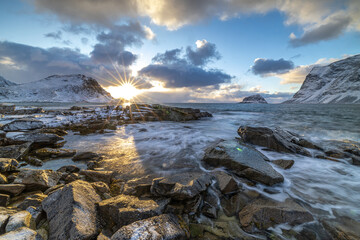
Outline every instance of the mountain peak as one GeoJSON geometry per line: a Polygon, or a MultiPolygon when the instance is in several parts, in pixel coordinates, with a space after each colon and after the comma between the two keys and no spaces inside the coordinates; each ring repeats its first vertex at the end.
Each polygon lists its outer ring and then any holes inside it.
{"type": "Polygon", "coordinates": [[[0,77],[0,87],[3,87],[14,86],[18,84],[12,82],[8,80],[7,80],[1,76],[0,77]]]}

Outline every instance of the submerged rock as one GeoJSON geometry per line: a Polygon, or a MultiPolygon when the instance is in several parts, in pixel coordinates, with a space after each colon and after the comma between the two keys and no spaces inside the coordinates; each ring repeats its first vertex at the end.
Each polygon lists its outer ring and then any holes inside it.
{"type": "Polygon", "coordinates": [[[102,157],[99,154],[91,152],[80,152],[76,154],[72,159],[74,161],[96,161],[101,160],[102,157]]]}
{"type": "Polygon", "coordinates": [[[295,161],[294,160],[290,160],[280,159],[279,160],[275,160],[271,161],[273,163],[280,167],[280,168],[285,169],[289,169],[294,165],[295,161]]]}
{"type": "Polygon", "coordinates": [[[43,165],[43,161],[35,157],[31,156],[26,156],[24,160],[29,164],[35,166],[41,166],[43,165]]]}
{"type": "Polygon", "coordinates": [[[209,147],[205,152],[203,160],[207,165],[215,167],[224,167],[240,176],[268,185],[273,185],[277,183],[283,182],[284,179],[283,176],[272,168],[271,165],[266,162],[267,158],[259,152],[249,146],[242,144],[235,140],[229,140],[227,141],[220,141],[209,147]]]}
{"type": "Polygon", "coordinates": [[[62,149],[46,148],[42,148],[34,151],[32,154],[41,159],[56,158],[62,158],[71,157],[75,155],[76,154],[76,150],[68,149],[62,149]]]}
{"type": "Polygon", "coordinates": [[[156,200],[145,198],[139,198],[134,196],[126,195],[121,195],[102,201],[98,203],[98,207],[100,214],[102,218],[109,226],[116,225],[118,228],[136,221],[139,220],[148,218],[162,214],[166,206],[170,201],[167,199],[160,199],[156,200]]]}
{"type": "Polygon", "coordinates": [[[118,230],[111,238],[111,240],[136,239],[149,240],[176,240],[189,239],[190,235],[189,231],[186,225],[179,218],[174,215],[170,214],[162,214],[164,215],[157,216],[143,220],[137,221],[129,225],[123,227],[118,230]]]}
{"type": "Polygon", "coordinates": [[[322,221],[322,224],[324,227],[334,239],[338,239],[355,240],[359,239],[360,233],[360,222],[354,220],[348,217],[338,217],[340,218],[332,219],[327,219],[322,221]]]}
{"type": "Polygon", "coordinates": [[[14,183],[20,184],[24,184],[28,190],[34,190],[32,189],[39,190],[45,190],[48,188],[55,186],[59,182],[61,175],[62,174],[52,170],[25,169],[21,169],[18,175],[14,181],[14,183]]]}
{"type": "Polygon", "coordinates": [[[94,203],[102,201],[101,200],[100,196],[96,193],[91,184],[84,181],[78,180],[66,185],[62,188],[52,193],[42,202],[42,206],[47,215],[47,218],[49,222],[49,239],[91,239],[95,237],[98,232],[96,207],[94,203]]]}
{"type": "Polygon", "coordinates": [[[32,130],[42,128],[44,125],[42,121],[34,119],[17,119],[3,126],[3,130],[8,132],[11,131],[32,130]]]}
{"type": "Polygon", "coordinates": [[[238,129],[238,133],[244,142],[265,147],[269,149],[274,150],[280,152],[295,153],[307,156],[311,156],[310,152],[304,148],[322,149],[321,148],[310,142],[300,137],[299,135],[277,128],[273,130],[269,128],[259,127],[242,126],[238,129]]]}
{"type": "Polygon", "coordinates": [[[182,200],[189,199],[193,198],[206,190],[211,183],[213,177],[205,173],[199,172],[188,172],[184,173],[179,173],[171,175],[164,177],[154,179],[151,188],[151,193],[156,196],[169,197],[176,200],[182,200]]]}
{"type": "Polygon", "coordinates": [[[240,221],[242,228],[248,232],[254,232],[257,230],[255,229],[264,230],[274,226],[278,224],[284,223],[288,224],[292,226],[299,225],[303,223],[313,221],[314,219],[310,213],[305,209],[291,199],[286,199],[285,202],[276,202],[275,200],[259,198],[247,205],[240,211],[239,216],[240,221]]]}

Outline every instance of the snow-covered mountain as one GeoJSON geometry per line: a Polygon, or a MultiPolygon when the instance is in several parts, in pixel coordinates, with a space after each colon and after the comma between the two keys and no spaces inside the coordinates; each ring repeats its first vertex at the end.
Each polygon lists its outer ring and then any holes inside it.
{"type": "Polygon", "coordinates": [[[0,77],[0,88],[3,87],[13,86],[17,85],[17,84],[7,80],[1,76],[0,77]]]}
{"type": "Polygon", "coordinates": [[[313,68],[307,76],[300,89],[293,97],[293,98],[283,103],[355,103],[360,104],[360,54],[330,64],[326,66],[317,66],[313,68]]]}
{"type": "Polygon", "coordinates": [[[259,94],[255,94],[257,95],[252,95],[244,98],[241,103],[265,103],[266,105],[267,101],[259,94]]]}
{"type": "Polygon", "coordinates": [[[113,99],[110,94],[101,87],[95,79],[79,74],[75,75],[53,75],[38,81],[10,86],[0,87],[0,102],[107,102],[113,99]]]}

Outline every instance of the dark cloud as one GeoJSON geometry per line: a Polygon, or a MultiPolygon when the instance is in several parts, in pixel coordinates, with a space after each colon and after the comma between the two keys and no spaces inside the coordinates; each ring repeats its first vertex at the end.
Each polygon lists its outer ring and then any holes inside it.
{"type": "Polygon", "coordinates": [[[82,34],[89,35],[95,30],[88,26],[84,26],[79,24],[65,24],[62,28],[63,31],[71,33],[77,35],[82,34]]]}
{"type": "MultiPolygon", "coordinates": [[[[139,71],[139,75],[163,82],[165,87],[172,88],[191,87],[216,86],[220,84],[229,82],[232,78],[231,76],[217,69],[211,69],[209,70],[204,68],[198,64],[194,64],[193,61],[188,58],[188,54],[181,55],[183,49],[174,49],[156,55],[153,59],[154,64],[150,64],[139,71]]],[[[204,55],[203,59],[209,59],[209,55],[204,55]]],[[[203,65],[205,65],[208,61],[203,60],[203,65]]],[[[199,59],[202,57],[196,57],[199,59]]]]}
{"type": "Polygon", "coordinates": [[[251,71],[256,75],[260,75],[265,76],[269,74],[276,74],[285,73],[294,68],[294,64],[293,62],[289,60],[285,60],[282,58],[278,60],[258,58],[254,61],[254,65],[251,67],[251,71]]]}
{"type": "Polygon", "coordinates": [[[294,47],[298,47],[309,44],[314,43],[325,40],[333,39],[338,37],[346,30],[349,25],[352,19],[348,16],[338,16],[340,17],[335,17],[330,20],[326,23],[318,26],[305,32],[301,37],[297,38],[293,35],[291,35],[290,44],[290,45],[294,47]]]}
{"type": "Polygon", "coordinates": [[[81,40],[82,44],[86,45],[88,42],[89,41],[88,38],[84,37],[82,37],[81,40]]]}
{"type": "Polygon", "coordinates": [[[187,47],[186,52],[187,57],[191,63],[197,66],[202,66],[213,60],[217,60],[221,58],[220,54],[216,49],[216,45],[212,43],[207,42],[206,40],[202,40],[202,41],[198,40],[197,43],[197,47],[194,51],[191,47],[187,47]]]}
{"type": "Polygon", "coordinates": [[[52,38],[57,40],[61,40],[62,38],[62,32],[60,31],[56,31],[58,32],[53,32],[45,34],[44,35],[45,37],[52,38]]]}
{"type": "Polygon", "coordinates": [[[152,33],[150,29],[143,27],[140,23],[136,22],[132,22],[122,25],[118,25],[111,27],[110,31],[106,32],[102,32],[97,35],[97,39],[99,43],[95,45],[93,51],[90,53],[93,60],[105,63],[117,62],[119,64],[124,66],[128,66],[132,64],[137,58],[137,56],[130,52],[125,50],[125,47],[139,46],[143,43],[143,39],[152,37],[151,35],[152,33]]]}

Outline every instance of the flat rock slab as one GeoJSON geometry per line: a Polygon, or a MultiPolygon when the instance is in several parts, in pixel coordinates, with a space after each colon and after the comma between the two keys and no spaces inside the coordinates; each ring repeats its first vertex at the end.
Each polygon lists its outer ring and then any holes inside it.
{"type": "Polygon", "coordinates": [[[152,185],[150,190],[153,195],[158,196],[168,197],[176,200],[180,200],[191,199],[200,194],[200,193],[205,191],[212,182],[213,177],[205,173],[201,172],[185,172],[183,173],[179,173],[171,175],[165,177],[157,178],[153,179],[152,185]]]}
{"type": "Polygon", "coordinates": [[[41,159],[56,158],[62,158],[71,157],[75,155],[76,154],[76,150],[68,149],[47,148],[42,148],[34,151],[33,154],[37,157],[41,159]]]}
{"type": "Polygon", "coordinates": [[[96,193],[91,184],[84,181],[78,180],[66,185],[62,188],[52,193],[42,201],[42,206],[47,215],[47,218],[49,222],[49,239],[54,239],[58,240],[67,239],[93,239],[98,233],[96,203],[101,201],[101,197],[96,193]]]}
{"type": "Polygon", "coordinates": [[[43,238],[35,231],[29,228],[23,227],[21,227],[14,231],[12,231],[0,236],[0,240],[39,240],[43,240],[43,238]]]}
{"type": "Polygon", "coordinates": [[[264,127],[260,127],[240,126],[238,130],[239,135],[245,143],[250,143],[256,145],[265,147],[272,150],[280,152],[295,153],[307,156],[311,156],[310,152],[304,148],[322,149],[321,148],[310,142],[302,138],[298,135],[282,129],[278,128],[272,129],[264,127]]]}
{"type": "Polygon", "coordinates": [[[19,195],[21,193],[25,190],[26,186],[23,184],[0,184],[0,193],[11,194],[9,195],[15,196],[19,195]]]}
{"type": "Polygon", "coordinates": [[[168,214],[162,214],[164,215],[157,216],[143,220],[137,221],[129,225],[123,227],[118,230],[111,238],[111,240],[136,239],[149,240],[176,240],[189,239],[190,235],[188,229],[184,225],[179,218],[174,215],[168,214]]]}
{"type": "Polygon", "coordinates": [[[212,146],[207,149],[204,156],[203,161],[210,166],[217,167],[224,167],[240,176],[268,185],[272,185],[274,184],[283,182],[284,179],[282,175],[273,169],[270,164],[267,163],[267,158],[262,154],[255,149],[247,145],[241,144],[235,140],[230,140],[226,141],[220,141],[216,143],[212,146]]]}
{"type": "Polygon", "coordinates": [[[239,216],[240,221],[242,228],[248,232],[254,232],[258,230],[264,230],[279,224],[286,223],[292,226],[299,225],[303,223],[312,221],[314,220],[311,214],[305,209],[294,201],[290,199],[286,199],[285,202],[276,202],[275,200],[259,198],[247,205],[240,211],[239,216]]]}
{"type": "Polygon", "coordinates": [[[14,181],[15,184],[24,184],[28,190],[45,190],[51,187],[56,186],[60,179],[62,174],[58,172],[51,170],[26,169],[21,169],[19,173],[14,181]]]}
{"type": "Polygon", "coordinates": [[[57,142],[61,140],[64,140],[64,138],[55,134],[47,133],[27,132],[7,137],[9,141],[15,143],[15,144],[19,144],[27,142],[31,142],[39,146],[51,146],[57,142]]]}
{"type": "Polygon", "coordinates": [[[0,157],[3,158],[12,158],[18,160],[22,160],[23,157],[26,156],[30,149],[32,143],[30,142],[22,144],[16,145],[1,146],[0,149],[0,157]]]}
{"type": "Polygon", "coordinates": [[[154,199],[143,198],[141,199],[137,197],[128,195],[118,195],[118,196],[102,201],[98,203],[98,208],[101,216],[104,221],[108,224],[112,225],[116,225],[118,228],[136,221],[148,218],[162,214],[166,206],[169,202],[169,199],[152,200],[154,199]]]}
{"type": "Polygon", "coordinates": [[[10,158],[0,158],[0,171],[1,173],[8,172],[16,170],[18,165],[18,161],[16,159],[10,158]]]}
{"type": "Polygon", "coordinates": [[[4,131],[13,131],[28,130],[32,130],[42,128],[44,125],[42,121],[34,119],[18,119],[4,125],[3,128],[4,131]]]}

